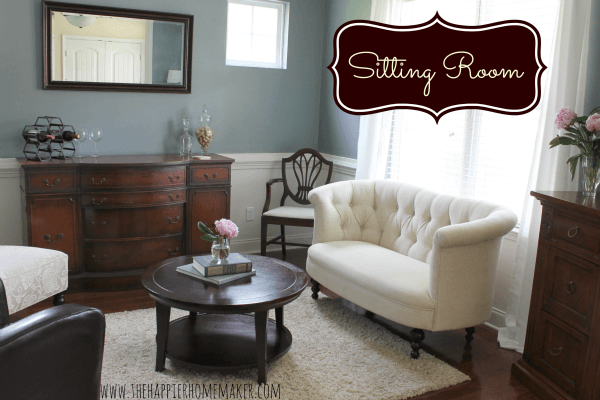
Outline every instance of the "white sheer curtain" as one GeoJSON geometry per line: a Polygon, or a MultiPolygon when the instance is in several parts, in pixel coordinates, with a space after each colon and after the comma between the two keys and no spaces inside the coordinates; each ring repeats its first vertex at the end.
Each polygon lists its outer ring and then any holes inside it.
{"type": "Polygon", "coordinates": [[[523,352],[534,272],[541,215],[541,207],[538,201],[529,195],[530,190],[577,190],[577,180],[571,181],[566,161],[569,156],[577,153],[575,149],[563,146],[550,150],[548,143],[558,132],[553,123],[557,111],[564,107],[570,107],[579,115],[585,115],[583,104],[585,88],[591,6],[591,0],[563,0],[560,7],[557,32],[547,99],[542,107],[545,112],[541,120],[527,193],[518,237],[517,252],[513,269],[507,302],[506,327],[499,330],[498,339],[501,346],[523,352]]]}

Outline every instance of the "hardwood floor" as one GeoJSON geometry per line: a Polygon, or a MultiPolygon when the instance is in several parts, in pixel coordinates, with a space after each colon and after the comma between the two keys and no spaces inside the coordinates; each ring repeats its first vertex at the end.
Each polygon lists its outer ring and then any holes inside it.
{"type": "MultiPolygon", "coordinates": [[[[520,354],[513,351],[501,349],[496,341],[497,331],[480,324],[477,328],[470,348],[465,347],[465,330],[434,332],[425,331],[426,336],[420,347],[424,350],[468,375],[472,380],[455,386],[415,397],[419,400],[430,399],[441,400],[452,399],[473,400],[477,399],[488,400],[506,400],[510,399],[527,400],[539,400],[539,398],[510,374],[511,364],[522,358],[520,354]]],[[[155,307],[154,303],[144,289],[124,292],[102,292],[69,294],[65,296],[67,303],[76,303],[98,308],[107,313],[155,307]]],[[[366,316],[407,340],[411,329],[377,316],[366,316]]],[[[287,250],[287,260],[305,270],[306,249],[287,250]]],[[[50,299],[11,316],[13,322],[41,310],[53,306],[50,299]]],[[[365,310],[323,288],[322,292],[336,299],[364,316],[365,310]]],[[[269,252],[268,256],[281,258],[281,252],[269,252]]]]}

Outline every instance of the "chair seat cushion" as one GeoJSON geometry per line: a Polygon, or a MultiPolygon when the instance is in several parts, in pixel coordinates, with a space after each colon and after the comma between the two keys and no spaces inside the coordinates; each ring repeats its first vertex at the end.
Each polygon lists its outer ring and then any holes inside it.
{"type": "Polygon", "coordinates": [[[58,251],[24,246],[0,246],[0,278],[4,286],[9,310],[9,314],[13,314],[27,307],[66,290],[68,285],[68,256],[64,253],[58,251]]]}
{"type": "Polygon", "coordinates": [[[433,325],[434,303],[429,294],[430,265],[374,244],[358,241],[334,241],[312,245],[308,250],[307,271],[312,278],[337,294],[372,312],[394,321],[403,323],[415,328],[428,329],[433,325]]]}
{"type": "Polygon", "coordinates": [[[262,214],[268,216],[287,218],[306,219],[310,219],[314,220],[314,208],[299,207],[283,206],[268,211],[262,214]]]}

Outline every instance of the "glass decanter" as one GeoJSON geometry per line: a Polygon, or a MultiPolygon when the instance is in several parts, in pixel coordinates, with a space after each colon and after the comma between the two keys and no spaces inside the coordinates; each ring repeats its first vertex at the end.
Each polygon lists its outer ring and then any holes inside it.
{"type": "Polygon", "coordinates": [[[184,133],[180,138],[180,155],[185,156],[190,155],[192,151],[192,136],[188,132],[190,123],[188,118],[183,118],[184,133]]]}

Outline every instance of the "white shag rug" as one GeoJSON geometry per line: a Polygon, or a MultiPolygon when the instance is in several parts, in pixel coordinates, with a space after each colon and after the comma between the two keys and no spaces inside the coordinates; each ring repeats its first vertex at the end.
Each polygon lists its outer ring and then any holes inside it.
{"type": "MultiPolygon", "coordinates": [[[[293,335],[292,347],[286,355],[267,366],[267,385],[258,387],[256,369],[233,371],[227,373],[195,371],[178,365],[167,359],[164,372],[154,372],[156,351],[156,330],[155,309],[149,309],[106,314],[106,336],[102,374],[103,398],[110,398],[111,390],[119,397],[148,399],[153,398],[208,398],[276,398],[297,400],[332,399],[404,399],[467,381],[469,377],[422,350],[419,360],[411,360],[409,343],[375,323],[322,294],[316,302],[310,296],[310,290],[306,290],[298,299],[284,307],[284,322],[293,335]]],[[[171,320],[186,315],[184,311],[172,309],[171,320]]],[[[275,318],[272,310],[269,318],[275,318]]]]}

